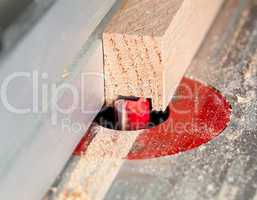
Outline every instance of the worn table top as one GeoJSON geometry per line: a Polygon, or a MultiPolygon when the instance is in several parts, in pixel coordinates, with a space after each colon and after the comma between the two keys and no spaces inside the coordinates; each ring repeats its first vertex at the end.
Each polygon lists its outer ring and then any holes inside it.
{"type": "MultiPolygon", "coordinates": [[[[256,99],[257,91],[257,0],[228,0],[224,6],[213,27],[196,57],[187,72],[186,76],[207,84],[219,90],[228,100],[232,106],[232,110],[231,122],[221,135],[208,143],[192,150],[171,156],[142,160],[127,160],[123,163],[119,172],[110,187],[105,197],[106,200],[131,200],[168,199],[191,200],[222,199],[227,200],[252,199],[257,200],[257,159],[256,155],[257,151],[257,103],[256,99]]],[[[62,185],[57,182],[56,190],[63,190],[62,185]]],[[[72,161],[64,172],[64,176],[68,174],[72,161]]],[[[54,194],[50,199],[56,199],[54,194]]]]}
{"type": "Polygon", "coordinates": [[[257,0],[232,0],[227,2],[217,20],[201,49],[188,70],[187,76],[206,83],[214,87],[227,97],[233,108],[233,112],[230,125],[224,131],[221,135],[207,144],[193,150],[178,154],[174,156],[140,161],[126,161],[105,197],[106,200],[131,199],[177,199],[181,200],[186,199],[195,199],[199,200],[204,199],[231,199],[235,200],[244,199],[257,199],[257,115],[257,103],[256,99],[257,85],[257,0]]]}

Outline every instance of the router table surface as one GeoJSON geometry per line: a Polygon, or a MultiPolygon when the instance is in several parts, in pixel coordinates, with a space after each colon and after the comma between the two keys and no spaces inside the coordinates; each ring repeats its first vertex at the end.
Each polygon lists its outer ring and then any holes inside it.
{"type": "MultiPolygon", "coordinates": [[[[232,106],[232,110],[231,122],[221,135],[210,142],[198,148],[172,156],[141,160],[126,160],[122,165],[118,173],[104,197],[105,200],[134,199],[146,200],[153,199],[173,199],[186,200],[226,199],[230,200],[251,199],[257,199],[257,124],[257,34],[257,0],[229,0],[226,4],[219,15],[212,29],[206,39],[198,54],[187,71],[186,76],[205,83],[219,90],[228,100],[232,106]]],[[[53,192],[49,197],[51,199],[57,199],[53,192]]],[[[60,185],[57,184],[55,190],[62,190],[60,185]]]]}
{"type": "Polygon", "coordinates": [[[166,157],[149,160],[137,161],[126,161],[105,197],[106,200],[130,199],[185,199],[196,200],[217,199],[240,200],[257,199],[257,122],[257,32],[257,1],[234,0],[228,2],[216,22],[198,54],[187,72],[186,76],[206,83],[214,87],[227,97],[232,106],[233,111],[230,124],[221,135],[207,144],[193,150],[170,157],[166,157]]]}
{"type": "MultiPolygon", "coordinates": [[[[227,99],[232,107],[231,121],[226,129],[217,137],[211,141],[195,149],[171,156],[140,160],[123,160],[118,163],[113,182],[96,185],[92,183],[93,193],[98,197],[104,196],[104,200],[145,200],[171,199],[188,200],[210,200],[214,199],[223,200],[257,200],[257,35],[257,0],[227,0],[221,12],[197,55],[194,59],[185,76],[206,84],[220,91],[227,99]],[[105,185],[104,192],[98,195],[101,185],[105,185]]],[[[93,47],[89,49],[90,60],[87,55],[77,65],[87,72],[92,69],[102,73],[101,63],[102,59],[102,45],[99,38],[91,38],[93,31],[98,25],[114,4],[115,0],[109,1],[96,0],[89,3],[82,0],[74,2],[67,0],[40,0],[36,1],[25,0],[17,4],[15,0],[0,0],[0,57],[4,58],[0,63],[2,72],[0,79],[4,77],[3,72],[12,72],[25,66],[30,71],[43,69],[50,74],[54,82],[65,66],[73,62],[75,56],[65,50],[75,53],[81,49],[83,44],[92,44],[86,40],[93,40],[93,47]],[[82,28],[86,30],[81,38],[77,37],[77,40],[68,40],[69,48],[54,32],[48,31],[44,28],[48,36],[41,31],[42,26],[49,27],[50,24],[55,31],[67,32],[67,38],[76,38],[73,33],[78,33],[82,28]],[[24,64],[23,54],[29,56],[42,56],[41,50],[46,52],[48,60],[42,59],[36,64],[30,60],[24,64]],[[51,38],[55,43],[45,43],[45,49],[39,48],[42,44],[38,36],[51,38]],[[58,58],[51,54],[53,47],[58,52],[64,50],[58,58]],[[26,9],[27,12],[17,21],[18,14],[26,9]],[[20,47],[15,49],[14,45],[19,40],[20,47]],[[81,9],[84,15],[78,15],[77,9],[81,9]],[[5,20],[1,20],[2,15],[9,17],[5,20]],[[10,13],[8,9],[15,9],[14,13],[10,13]],[[60,64],[54,64],[57,59],[60,64]],[[67,12],[73,13],[70,17],[67,12]],[[42,15],[46,17],[39,20],[42,15]],[[22,52],[17,54],[17,49],[22,52]],[[11,56],[6,56],[11,51],[11,56]],[[67,23],[67,27],[61,26],[67,23]],[[30,37],[25,36],[26,32],[30,37]],[[67,56],[62,55],[67,52],[67,56]],[[14,19],[15,23],[11,25],[14,19]]],[[[25,199],[36,198],[42,195],[70,155],[74,146],[83,134],[74,135],[69,132],[62,133],[60,128],[53,129],[48,123],[47,117],[40,117],[36,118],[32,115],[19,121],[15,117],[2,112],[0,116],[3,128],[1,134],[2,138],[0,167],[1,183],[0,197],[6,199],[25,199]],[[54,133],[55,138],[49,141],[49,136],[54,133]],[[37,156],[39,152],[42,156],[35,163],[37,156]],[[31,131],[33,123],[38,129],[31,131]],[[42,148],[42,152],[34,150],[42,148]],[[8,125],[15,122],[15,126],[8,125]],[[15,192],[9,191],[11,187],[15,192]]],[[[81,158],[73,156],[45,199],[58,200],[58,194],[62,193],[63,189],[62,181],[67,178],[73,166],[81,158]]],[[[102,78],[98,81],[92,82],[88,80],[87,84],[98,89],[99,96],[103,97],[102,78]]],[[[18,102],[27,101],[29,95],[23,94],[16,98],[18,102]]],[[[100,109],[103,99],[98,98],[91,106],[96,106],[100,109]]],[[[88,122],[87,128],[94,116],[89,115],[90,120],[79,117],[82,123],[88,122]]],[[[121,144],[113,148],[120,149],[126,145],[121,144]]],[[[83,169],[79,178],[83,179],[83,169]]],[[[99,198],[92,198],[89,200],[98,200],[99,198]]]]}

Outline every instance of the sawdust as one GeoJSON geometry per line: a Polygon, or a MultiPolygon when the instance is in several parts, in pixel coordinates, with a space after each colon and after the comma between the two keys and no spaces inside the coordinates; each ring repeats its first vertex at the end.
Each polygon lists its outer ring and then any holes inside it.
{"type": "Polygon", "coordinates": [[[65,68],[61,76],[63,79],[68,79],[70,75],[70,73],[68,69],[66,68],[65,68]]]}
{"type": "MultiPolygon", "coordinates": [[[[193,65],[188,73],[189,76],[209,83],[221,91],[229,99],[233,106],[233,112],[232,121],[229,127],[225,130],[223,134],[214,141],[195,150],[169,158],[163,158],[151,160],[147,160],[139,163],[127,163],[122,175],[114,182],[110,192],[109,191],[105,199],[121,199],[125,197],[130,197],[130,199],[150,199],[156,197],[156,199],[195,199],[199,200],[214,199],[257,199],[256,191],[257,187],[256,182],[257,162],[256,157],[257,129],[256,124],[257,104],[256,100],[257,82],[256,74],[257,66],[256,36],[254,35],[257,30],[256,24],[254,30],[248,31],[249,27],[244,27],[244,25],[249,18],[250,10],[246,9],[240,22],[232,33],[225,37],[224,44],[218,40],[216,46],[221,46],[222,52],[219,50],[219,57],[213,50],[209,51],[208,55],[220,58],[217,62],[209,63],[210,60],[203,56],[201,61],[195,62],[198,65],[193,65]],[[155,184],[155,188],[150,190],[151,183],[155,184]],[[245,40],[252,38],[249,42],[245,40]],[[244,41],[240,44],[239,40],[244,41]]],[[[69,199],[76,200],[89,198],[90,200],[95,199],[91,194],[101,192],[101,182],[96,184],[90,179],[85,179],[89,184],[93,184],[96,189],[99,184],[99,190],[88,190],[88,185],[77,181],[69,184],[67,182],[78,179],[84,172],[83,167],[79,167],[77,174],[72,172],[71,176],[78,178],[69,178],[64,187],[66,191],[70,192],[69,199]]],[[[68,194],[63,190],[61,190],[58,200],[64,200],[69,197],[61,195],[68,194]]],[[[207,42],[202,51],[204,55],[205,51],[214,45],[207,42]]],[[[215,38],[220,38],[226,33],[221,33],[215,38]]],[[[81,160],[81,166],[87,164],[81,160]]],[[[103,180],[100,175],[98,181],[103,180]]],[[[101,158],[96,163],[102,162],[101,158]]],[[[80,179],[84,179],[83,175],[80,179]]],[[[92,162],[95,163],[94,158],[92,162]]]]}

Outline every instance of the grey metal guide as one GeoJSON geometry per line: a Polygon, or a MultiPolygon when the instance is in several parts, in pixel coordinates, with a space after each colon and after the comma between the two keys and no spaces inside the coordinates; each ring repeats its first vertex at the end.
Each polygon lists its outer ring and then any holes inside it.
{"type": "Polygon", "coordinates": [[[13,0],[1,0],[0,3],[0,29],[2,30],[4,29],[12,23],[25,9],[33,0],[19,0],[21,1],[13,0]]]}
{"type": "MultiPolygon", "coordinates": [[[[29,200],[40,199],[51,185],[69,158],[73,150],[89,126],[102,105],[104,100],[103,89],[103,76],[89,76],[84,83],[86,88],[84,92],[84,103],[89,111],[94,111],[87,114],[81,113],[78,107],[72,114],[58,116],[58,121],[56,125],[51,122],[51,115],[54,111],[49,104],[49,112],[45,113],[36,113],[18,114],[10,112],[1,100],[0,107],[0,199],[16,200],[19,199],[29,200]],[[68,129],[64,130],[59,121],[68,117],[73,122],[83,124],[84,129],[76,133],[68,129]]],[[[90,0],[78,0],[74,1],[66,0],[58,0],[51,7],[33,26],[29,26],[29,31],[23,36],[21,40],[10,49],[4,50],[0,60],[0,86],[4,83],[6,78],[18,72],[23,72],[30,73],[35,72],[47,74],[47,79],[44,79],[44,83],[49,85],[54,84],[58,86],[64,83],[71,83],[75,88],[80,89],[81,83],[80,75],[83,73],[92,74],[103,74],[103,57],[101,40],[92,40],[92,34],[116,1],[112,0],[108,1],[100,0],[88,1],[90,0]]],[[[13,106],[20,108],[32,108],[33,102],[33,82],[32,77],[13,81],[8,90],[8,98],[13,106]]],[[[24,24],[22,20],[14,28],[11,32],[15,35],[24,24]]],[[[65,104],[69,100],[64,93],[58,98],[58,102],[65,104]]],[[[7,34],[7,44],[12,34],[7,34]]]]}

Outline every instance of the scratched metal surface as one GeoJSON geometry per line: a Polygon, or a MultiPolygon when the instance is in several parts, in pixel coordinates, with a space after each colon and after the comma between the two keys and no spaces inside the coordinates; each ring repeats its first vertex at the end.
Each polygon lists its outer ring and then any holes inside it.
{"type": "Polygon", "coordinates": [[[31,0],[18,0],[20,1],[14,0],[0,0],[0,28],[1,30],[5,28],[11,24],[13,20],[18,17],[18,15],[33,1],[31,0]]]}
{"type": "Polygon", "coordinates": [[[187,76],[201,81],[213,86],[219,90],[227,97],[233,108],[231,123],[221,135],[207,144],[196,149],[173,156],[141,161],[126,161],[105,197],[106,200],[131,199],[149,200],[150,199],[169,199],[190,200],[213,199],[240,200],[257,199],[257,103],[257,0],[229,0],[221,13],[198,54],[187,72],[187,76]]]}
{"type": "Polygon", "coordinates": [[[18,42],[25,34],[31,30],[40,19],[49,9],[53,5],[56,0],[36,0],[38,1],[32,0],[0,0],[0,54],[8,54],[8,52],[12,50],[18,42]]]}

